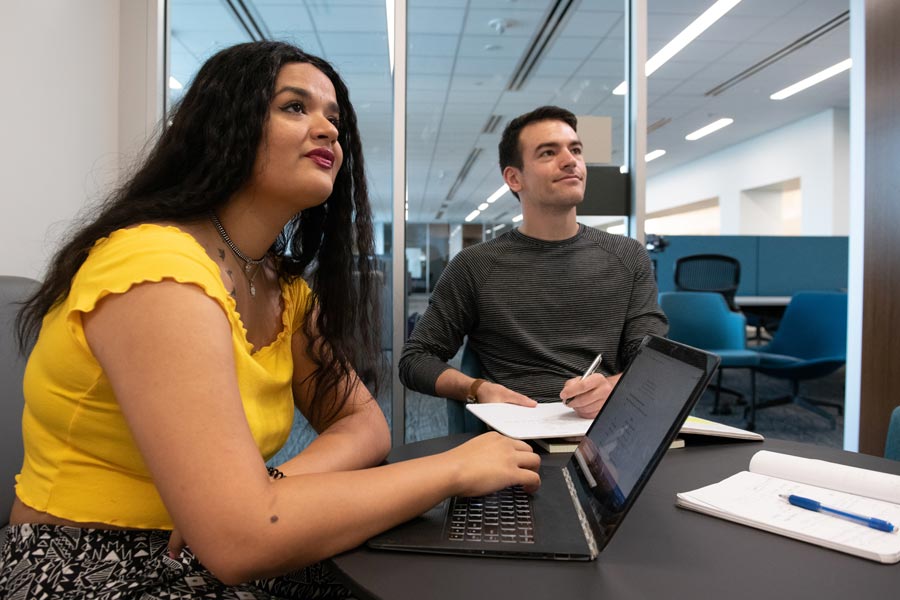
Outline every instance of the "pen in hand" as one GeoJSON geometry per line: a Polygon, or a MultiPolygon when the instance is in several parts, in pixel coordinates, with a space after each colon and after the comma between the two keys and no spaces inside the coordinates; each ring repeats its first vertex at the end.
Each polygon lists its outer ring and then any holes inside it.
{"type": "MultiPolygon", "coordinates": [[[[602,353],[598,353],[594,360],[584,373],[581,378],[581,380],[584,380],[595,372],[599,366],[602,360],[602,353]]],[[[574,397],[563,400],[564,405],[568,405],[569,403],[574,397]]]]}
{"type": "Polygon", "coordinates": [[[779,496],[785,499],[791,504],[810,511],[821,512],[826,514],[851,520],[867,526],[874,529],[890,533],[896,530],[895,526],[884,520],[860,515],[824,506],[820,502],[807,498],[795,495],[786,495],[782,494],[779,496]]]}

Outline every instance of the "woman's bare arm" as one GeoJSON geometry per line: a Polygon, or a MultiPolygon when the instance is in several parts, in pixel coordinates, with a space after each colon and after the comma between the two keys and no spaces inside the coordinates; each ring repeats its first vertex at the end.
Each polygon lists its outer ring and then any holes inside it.
{"type": "Polygon", "coordinates": [[[195,286],[166,282],[138,285],[125,294],[106,297],[84,320],[86,339],[107,375],[139,449],[177,529],[182,532],[199,559],[226,584],[287,572],[353,547],[380,531],[420,514],[448,495],[486,493],[509,485],[522,484],[533,490],[539,485],[538,458],[525,443],[489,433],[444,454],[372,469],[308,474],[270,481],[248,427],[239,396],[229,325],[221,307],[195,286]]]}

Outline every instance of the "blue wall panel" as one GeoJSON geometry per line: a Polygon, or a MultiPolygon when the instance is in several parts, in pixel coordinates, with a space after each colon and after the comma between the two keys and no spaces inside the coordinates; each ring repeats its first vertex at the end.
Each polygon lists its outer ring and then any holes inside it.
{"type": "Polygon", "coordinates": [[[848,278],[848,237],[759,237],[759,264],[767,267],[759,269],[758,288],[758,295],[793,295],[796,291],[809,290],[835,290],[846,291],[848,278]]]}
{"type": "Polygon", "coordinates": [[[732,256],[741,262],[741,278],[737,295],[790,296],[797,291],[810,290],[846,290],[848,269],[848,237],[730,236],[665,236],[669,244],[663,251],[649,255],[656,265],[657,281],[660,292],[674,291],[674,266],[677,259],[683,256],[708,253],[732,256]]]}

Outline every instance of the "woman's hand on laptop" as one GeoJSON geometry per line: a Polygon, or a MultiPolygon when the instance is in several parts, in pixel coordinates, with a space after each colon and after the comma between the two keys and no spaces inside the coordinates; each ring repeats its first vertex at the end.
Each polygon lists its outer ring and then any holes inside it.
{"type": "Polygon", "coordinates": [[[479,387],[477,393],[477,400],[479,404],[492,403],[509,403],[529,407],[534,407],[538,405],[536,401],[522,394],[516,392],[502,385],[487,381],[479,387]]]}
{"type": "Polygon", "coordinates": [[[491,432],[481,435],[445,453],[448,458],[454,459],[457,463],[456,473],[457,491],[455,495],[466,496],[479,496],[491,493],[503,488],[515,485],[522,485],[527,492],[532,493],[540,487],[540,478],[537,472],[540,466],[540,458],[526,442],[509,438],[495,432],[491,432]]]}
{"type": "Polygon", "coordinates": [[[593,419],[599,412],[619,378],[620,374],[607,377],[599,373],[595,373],[585,378],[577,377],[567,380],[559,396],[564,401],[568,398],[567,405],[574,410],[579,417],[593,419]]]}

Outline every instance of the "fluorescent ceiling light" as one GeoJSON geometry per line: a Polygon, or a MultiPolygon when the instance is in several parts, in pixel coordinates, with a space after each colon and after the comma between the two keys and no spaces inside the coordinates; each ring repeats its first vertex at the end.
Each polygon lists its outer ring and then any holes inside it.
{"type": "Polygon", "coordinates": [[[773,100],[782,100],[810,87],[828,79],[851,68],[853,60],[849,58],[845,60],[819,72],[775,93],[769,97],[773,100]]]}
{"type": "Polygon", "coordinates": [[[685,140],[694,141],[721,129],[733,123],[733,119],[729,118],[722,118],[685,136],[685,140]]]}
{"type": "Polygon", "coordinates": [[[386,15],[389,57],[390,70],[392,77],[394,70],[394,0],[385,0],[386,15]]]}
{"type": "Polygon", "coordinates": [[[179,90],[183,89],[183,84],[176,79],[175,77],[170,75],[168,81],[168,85],[169,89],[175,90],[179,90]]]}
{"type": "MultiPolygon", "coordinates": [[[[742,0],[718,0],[645,63],[645,76],[648,77],[673,57],[729,11],[742,0]]],[[[612,92],[616,95],[624,95],[627,91],[627,83],[623,81],[612,92]]]]}
{"type": "Polygon", "coordinates": [[[523,219],[523,215],[521,214],[518,215],[512,218],[512,222],[519,222],[523,219]]]}
{"type": "Polygon", "coordinates": [[[487,204],[492,204],[510,190],[509,189],[508,185],[504,184],[499,188],[486,199],[487,204]]]}
{"type": "Polygon", "coordinates": [[[666,151],[662,149],[658,149],[645,154],[645,162],[649,162],[666,154],[666,151]]]}
{"type": "Polygon", "coordinates": [[[506,224],[500,224],[494,227],[494,231],[495,233],[500,230],[500,229],[505,228],[506,224]]]}
{"type": "Polygon", "coordinates": [[[483,211],[487,209],[489,206],[490,205],[486,202],[479,205],[478,208],[479,211],[483,211]]]}
{"type": "Polygon", "coordinates": [[[465,222],[470,222],[480,215],[480,211],[476,209],[477,210],[474,210],[465,217],[465,222]]]}

